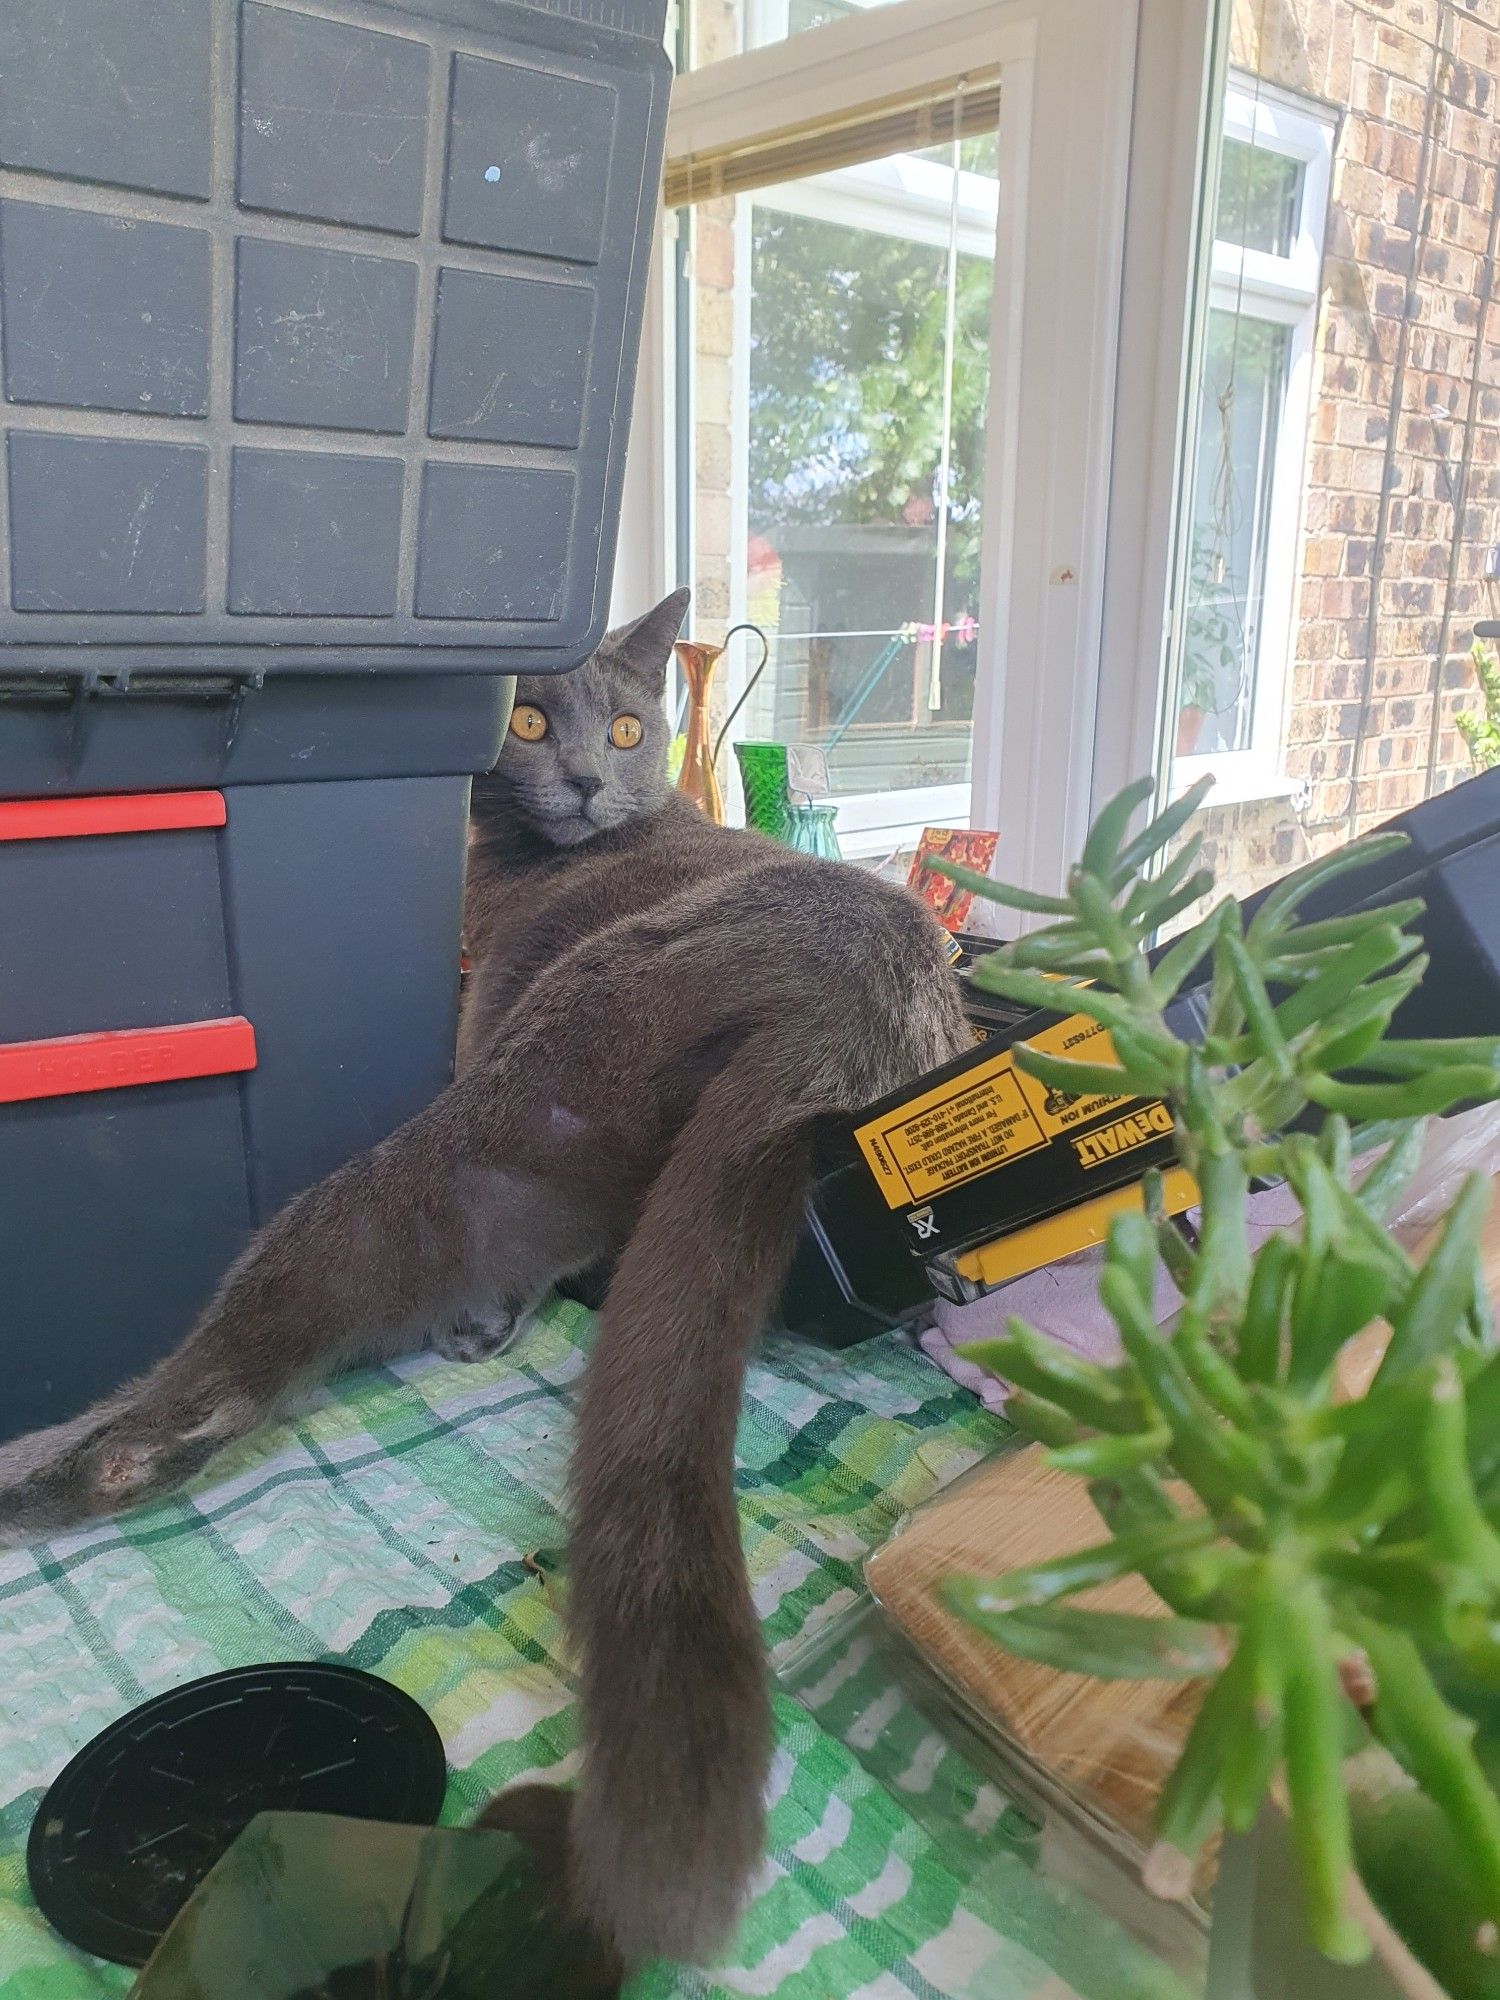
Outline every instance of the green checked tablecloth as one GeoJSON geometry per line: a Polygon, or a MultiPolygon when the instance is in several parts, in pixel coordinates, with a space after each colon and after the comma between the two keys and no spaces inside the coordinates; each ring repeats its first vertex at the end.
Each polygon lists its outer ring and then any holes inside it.
{"type": "MultiPolygon", "coordinates": [[[[423,1358],[345,1379],[298,1420],[243,1447],[181,1499],[32,1551],[0,1553],[0,2000],[88,2000],[127,1991],[132,1975],[69,1951],[34,1912],[24,1876],[24,1840],[44,1788],[74,1751],[130,1706],[195,1676],[265,1660],[340,1659],[388,1678],[419,1700],[442,1731],[452,1776],[443,1818],[461,1823],[495,1790],[529,1773],[564,1778],[575,1768],[570,1687],[557,1604],[522,1558],[564,1542],[561,1506],[573,1395],[592,1333],[587,1314],[559,1303],[542,1314],[510,1356],[473,1368],[423,1358]]],[[[1174,1980],[1092,1911],[1041,1881],[1006,1802],[904,1704],[867,1641],[838,1645],[797,1699],[779,1695],[768,1856],[730,1964],[711,1973],[654,1968],[633,1983],[630,2000],[747,1995],[812,2000],[1182,2000],[1174,1980]]],[[[1004,1428],[907,1344],[891,1336],[839,1357],[776,1341],[751,1371],[739,1437],[739,1501],[747,1556],[773,1662],[787,1663],[859,1604],[861,1559],[916,1505],[998,1443],[1004,1428]]]]}

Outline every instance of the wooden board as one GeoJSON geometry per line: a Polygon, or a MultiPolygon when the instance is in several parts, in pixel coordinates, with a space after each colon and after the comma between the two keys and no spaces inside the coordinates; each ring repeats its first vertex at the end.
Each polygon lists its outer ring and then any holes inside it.
{"type": "MultiPolygon", "coordinates": [[[[1080,1479],[1050,1470],[1039,1447],[1029,1446],[987,1464],[922,1511],[869,1559],[865,1572],[871,1591],[903,1636],[980,1717],[986,1717],[1066,1791],[1144,1848],[1159,1787],[1174,1761],[1202,1694],[1199,1683],[1105,1682],[1057,1671],[1010,1655],[949,1612],[939,1601],[939,1585],[951,1575],[990,1575],[1097,1543],[1107,1535],[1080,1479]]],[[[1075,1602],[1101,1609],[1151,1614],[1165,1610],[1144,1580],[1129,1578],[1081,1595],[1075,1602]]]]}

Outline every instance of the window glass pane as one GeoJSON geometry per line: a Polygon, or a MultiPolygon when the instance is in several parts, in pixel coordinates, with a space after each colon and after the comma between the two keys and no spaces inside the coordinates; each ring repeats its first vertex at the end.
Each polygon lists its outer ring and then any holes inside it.
{"type": "MultiPolygon", "coordinates": [[[[865,10],[866,6],[874,4],[889,4],[889,0],[789,0],[784,35],[795,34],[865,10]]],[[[766,18],[761,25],[767,29],[774,18],[770,10],[765,10],[766,18]]],[[[782,35],[772,36],[768,34],[765,39],[783,39],[782,35]]]]}
{"type": "Polygon", "coordinates": [[[1232,117],[1206,231],[1199,370],[1190,395],[1198,434],[1180,498],[1178,587],[1171,668],[1176,707],[1166,745],[1174,790],[1210,771],[1217,785],[1201,824],[1224,884],[1246,892],[1473,774],[1474,764],[1455,718],[1482,705],[1474,667],[1475,626],[1500,614],[1500,323],[1487,305],[1500,151],[1500,30],[1465,18],[1461,56],[1425,15],[1384,16],[1376,34],[1359,0],[1290,0],[1290,11],[1234,0],[1229,8],[1232,117]],[[1247,144],[1243,108],[1258,96],[1270,111],[1247,144]]]}
{"type": "Polygon", "coordinates": [[[1276,447],[1285,415],[1289,329],[1232,311],[1214,308],[1209,315],[1191,517],[1191,544],[1177,746],[1180,753],[1247,749],[1251,743],[1259,640],[1262,628],[1276,447]]]}
{"type": "Polygon", "coordinates": [[[891,4],[891,0],[689,0],[686,10],[688,27],[686,61],[696,68],[740,52],[784,41],[791,36],[876,7],[891,4]]]}
{"type": "Polygon", "coordinates": [[[923,820],[928,804],[901,805],[902,793],[953,786],[946,814],[962,819],[969,768],[976,658],[984,435],[997,188],[992,143],[964,140],[956,176],[951,145],[698,206],[690,214],[695,337],[685,388],[695,446],[690,495],[697,589],[695,630],[751,619],[770,639],[769,663],[735,721],[732,736],[816,746],[826,751],[835,797],[888,800],[864,813],[865,825],[923,820]]]}
{"type": "Polygon", "coordinates": [[[1214,233],[1217,240],[1239,248],[1284,256],[1289,254],[1295,241],[1304,175],[1303,163],[1242,140],[1225,137],[1222,148],[1219,193],[1214,233]]]}

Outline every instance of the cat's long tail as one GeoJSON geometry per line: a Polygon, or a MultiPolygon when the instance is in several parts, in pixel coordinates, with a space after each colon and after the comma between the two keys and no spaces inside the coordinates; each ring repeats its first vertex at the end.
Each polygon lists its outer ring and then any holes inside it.
{"type": "Polygon", "coordinates": [[[799,1052],[765,1031],[753,1037],[705,1091],[670,1152],[611,1283],[583,1393],[569,1556],[571,1619],[581,1654],[584,1769],[573,1818],[572,1897],[581,1914],[632,1964],[654,1955],[700,1962],[727,1939],[761,1850],[770,1722],[758,1624],[743,1565],[733,1485],[734,1432],[748,1350],[772,1313],[796,1243],[811,1154],[806,1117],[791,1111],[799,1052]]]}

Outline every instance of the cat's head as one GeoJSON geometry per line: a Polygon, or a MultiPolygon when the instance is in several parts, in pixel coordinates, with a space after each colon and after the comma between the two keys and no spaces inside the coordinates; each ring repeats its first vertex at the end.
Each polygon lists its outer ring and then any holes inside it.
{"type": "Polygon", "coordinates": [[[684,587],[636,620],[608,632],[591,658],[575,671],[554,677],[519,677],[509,731],[493,774],[508,809],[555,846],[572,846],[651,810],[664,798],[670,730],[663,704],[667,667],[691,597],[684,587]]]}

